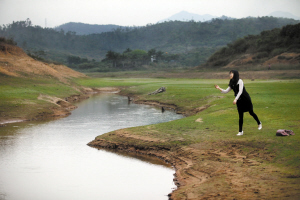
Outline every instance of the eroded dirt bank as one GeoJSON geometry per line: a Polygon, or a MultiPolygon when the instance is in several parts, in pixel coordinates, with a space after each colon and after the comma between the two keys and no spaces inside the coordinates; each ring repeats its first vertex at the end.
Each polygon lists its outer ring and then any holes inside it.
{"type": "Polygon", "coordinates": [[[299,187],[300,181],[300,177],[289,173],[269,164],[275,156],[268,152],[267,153],[266,144],[262,143],[253,144],[245,142],[233,141],[206,142],[194,144],[186,146],[170,145],[169,141],[153,137],[153,135],[136,135],[132,133],[127,129],[122,129],[97,137],[87,145],[97,148],[105,148],[150,155],[158,157],[171,164],[175,167],[176,172],[174,179],[177,189],[168,195],[170,200],[189,199],[197,200],[202,199],[298,199],[300,195],[300,191],[299,187]],[[244,151],[245,148],[250,149],[250,151],[244,151]]]}

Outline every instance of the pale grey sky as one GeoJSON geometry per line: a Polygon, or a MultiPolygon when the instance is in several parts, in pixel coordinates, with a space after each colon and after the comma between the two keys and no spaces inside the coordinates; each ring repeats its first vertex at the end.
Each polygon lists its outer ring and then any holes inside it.
{"type": "Polygon", "coordinates": [[[91,24],[113,24],[127,26],[142,26],[151,23],[155,23],[160,20],[165,19],[179,12],[184,11],[201,15],[208,14],[219,16],[225,15],[230,17],[239,18],[250,16],[254,17],[267,15],[275,11],[284,11],[300,17],[300,0],[0,0],[0,25],[12,23],[14,21],[22,21],[30,18],[33,24],[45,27],[45,21],[47,21],[47,27],[54,27],[69,22],[79,22],[91,24]]]}

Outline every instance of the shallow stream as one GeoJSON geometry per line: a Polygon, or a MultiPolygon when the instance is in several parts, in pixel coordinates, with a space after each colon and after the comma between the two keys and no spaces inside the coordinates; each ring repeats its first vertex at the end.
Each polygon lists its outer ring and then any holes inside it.
{"type": "Polygon", "coordinates": [[[174,169],[158,159],[140,156],[135,157],[92,148],[86,145],[97,136],[117,129],[159,123],[178,119],[183,117],[167,110],[162,113],[160,109],[145,105],[129,104],[127,98],[113,94],[102,94],[94,96],[78,104],[78,108],[68,117],[53,121],[45,122],[32,122],[8,124],[4,127],[0,127],[0,200],[97,200],[101,199],[106,200],[148,200],[168,200],[167,194],[177,187],[173,183],[174,169]]]}

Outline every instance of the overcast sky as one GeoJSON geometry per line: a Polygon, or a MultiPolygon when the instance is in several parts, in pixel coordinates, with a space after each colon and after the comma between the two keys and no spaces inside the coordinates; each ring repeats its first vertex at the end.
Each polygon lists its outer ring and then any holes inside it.
{"type": "Polygon", "coordinates": [[[33,25],[37,25],[45,27],[45,21],[48,27],[54,27],[69,22],[79,22],[91,24],[113,24],[127,26],[142,26],[150,23],[154,23],[167,18],[179,12],[184,11],[201,15],[208,14],[219,16],[225,15],[230,17],[239,18],[250,16],[254,17],[267,15],[275,11],[280,11],[289,12],[294,15],[299,16],[300,10],[300,0],[0,0],[0,25],[12,23],[14,21],[23,21],[28,18],[32,21],[33,25]]]}

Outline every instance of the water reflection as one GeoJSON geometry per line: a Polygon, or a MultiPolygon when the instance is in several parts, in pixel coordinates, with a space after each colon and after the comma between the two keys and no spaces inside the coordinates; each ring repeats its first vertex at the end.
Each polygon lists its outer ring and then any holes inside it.
{"type": "Polygon", "coordinates": [[[114,130],[122,128],[163,122],[177,119],[182,117],[169,111],[162,112],[158,109],[148,106],[129,104],[126,97],[109,94],[105,95],[95,96],[79,104],[79,108],[73,111],[71,116],[59,120],[41,123],[36,122],[12,124],[0,128],[0,199],[17,200],[34,200],[87,199],[91,200],[96,199],[167,199],[166,195],[174,188],[173,177],[174,170],[154,158],[149,159],[141,156],[137,158],[125,156],[123,154],[101,150],[89,147],[85,145],[98,135],[114,130]]]}
{"type": "Polygon", "coordinates": [[[139,154],[134,152],[125,152],[120,150],[114,149],[99,149],[99,150],[108,152],[116,154],[120,156],[122,156],[131,159],[137,159],[148,163],[151,164],[159,165],[164,166],[171,169],[173,168],[171,164],[169,163],[164,162],[163,160],[159,159],[156,157],[143,154],[139,154]]]}

